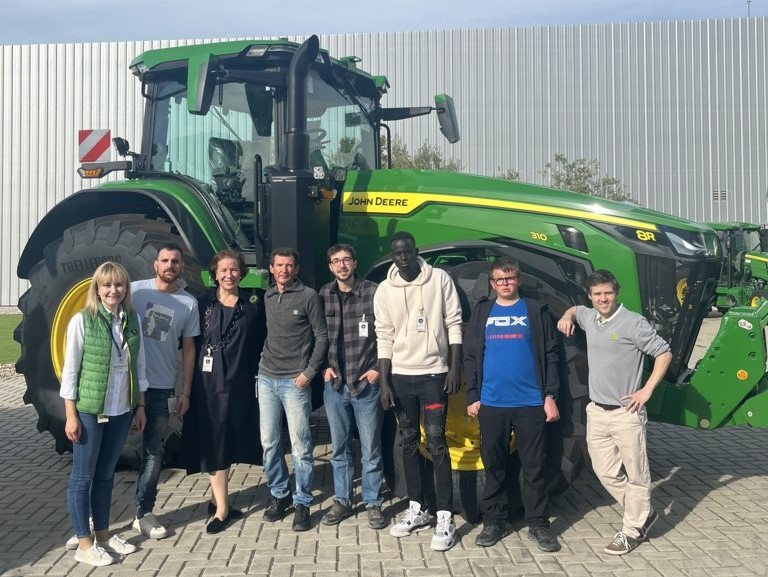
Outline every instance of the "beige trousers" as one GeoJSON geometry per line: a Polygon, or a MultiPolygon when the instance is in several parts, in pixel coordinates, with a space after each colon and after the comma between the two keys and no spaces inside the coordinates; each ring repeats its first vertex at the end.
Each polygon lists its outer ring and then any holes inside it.
{"type": "Polygon", "coordinates": [[[622,408],[614,410],[605,410],[590,402],[587,407],[587,440],[589,452],[595,474],[605,488],[624,510],[622,531],[630,537],[637,538],[641,535],[638,529],[643,526],[651,510],[650,490],[651,486],[651,478],[646,446],[646,432],[647,414],[645,408],[636,413],[631,413],[622,408]]]}

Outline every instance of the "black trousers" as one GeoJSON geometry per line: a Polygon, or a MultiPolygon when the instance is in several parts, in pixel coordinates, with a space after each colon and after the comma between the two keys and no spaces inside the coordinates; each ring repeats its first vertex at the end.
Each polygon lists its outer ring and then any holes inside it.
{"type": "Polygon", "coordinates": [[[529,527],[549,527],[545,469],[546,453],[546,442],[545,415],[543,407],[504,408],[481,405],[478,416],[481,436],[480,448],[486,479],[480,506],[484,524],[505,524],[509,507],[507,492],[507,463],[510,456],[509,452],[510,434],[514,429],[516,440],[516,448],[520,461],[523,474],[523,482],[521,492],[526,521],[529,527]]]}
{"type": "Polygon", "coordinates": [[[446,373],[428,375],[392,375],[392,386],[396,399],[395,411],[398,423],[398,433],[401,437],[403,445],[404,476],[409,500],[418,502],[424,506],[427,500],[422,482],[419,458],[420,422],[422,415],[426,438],[427,449],[432,458],[436,506],[438,510],[452,511],[453,493],[451,462],[445,436],[448,396],[444,389],[446,373]]]}

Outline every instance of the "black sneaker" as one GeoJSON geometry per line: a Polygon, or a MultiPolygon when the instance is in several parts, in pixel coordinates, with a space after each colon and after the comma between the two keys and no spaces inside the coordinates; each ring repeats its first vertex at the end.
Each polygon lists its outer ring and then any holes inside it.
{"type": "Polygon", "coordinates": [[[528,538],[536,543],[539,549],[545,552],[555,552],[560,550],[561,546],[552,535],[550,529],[547,527],[534,527],[529,529],[528,534],[528,538]]]}
{"type": "Polygon", "coordinates": [[[292,500],[291,495],[286,495],[286,497],[280,498],[271,497],[268,505],[264,512],[264,519],[269,522],[274,522],[283,518],[287,510],[291,506],[292,500]]]}
{"type": "Polygon", "coordinates": [[[292,529],[296,532],[301,532],[309,530],[311,528],[310,517],[310,511],[308,507],[304,505],[298,504],[295,507],[295,511],[292,529]]]}
{"type": "Polygon", "coordinates": [[[639,528],[639,534],[640,532],[639,540],[643,540],[647,539],[648,533],[652,526],[655,524],[659,517],[658,513],[652,509],[649,514],[645,522],[641,528],[639,528]]]}
{"type": "Polygon", "coordinates": [[[321,520],[323,524],[330,525],[336,525],[353,514],[353,510],[351,506],[346,505],[339,501],[334,499],[331,507],[324,515],[321,520]]]}
{"type": "Polygon", "coordinates": [[[367,508],[368,524],[369,528],[376,530],[380,530],[384,528],[388,525],[388,522],[382,511],[381,506],[375,506],[377,505],[367,508]]]}
{"type": "Polygon", "coordinates": [[[484,524],[483,530],[479,533],[475,539],[475,545],[483,547],[490,547],[494,545],[505,536],[505,526],[502,524],[492,524],[486,525],[484,524]]]}

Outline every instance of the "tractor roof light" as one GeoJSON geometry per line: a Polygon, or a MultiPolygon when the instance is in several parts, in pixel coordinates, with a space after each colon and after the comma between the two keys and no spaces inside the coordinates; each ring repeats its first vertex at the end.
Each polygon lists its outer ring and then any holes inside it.
{"type": "Polygon", "coordinates": [[[264,55],[268,51],[270,47],[269,45],[253,45],[248,49],[246,53],[246,57],[260,57],[264,55]]]}

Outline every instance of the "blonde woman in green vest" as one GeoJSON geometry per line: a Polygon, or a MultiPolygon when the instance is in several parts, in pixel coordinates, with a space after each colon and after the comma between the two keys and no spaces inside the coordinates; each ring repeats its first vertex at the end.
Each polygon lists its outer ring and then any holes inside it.
{"type": "Polygon", "coordinates": [[[74,556],[76,561],[96,566],[110,565],[116,561],[114,555],[121,556],[136,552],[136,547],[116,535],[109,536],[109,520],[115,468],[130,429],[141,431],[145,425],[144,396],[147,386],[140,320],[130,304],[130,279],[123,265],[109,261],[100,265],[94,273],[84,309],[72,318],[68,326],[60,395],[65,401],[66,416],[65,433],[73,445],[73,463],[67,494],[67,505],[79,544],[74,556]],[[89,526],[89,515],[93,522],[94,535],[89,526]]]}

